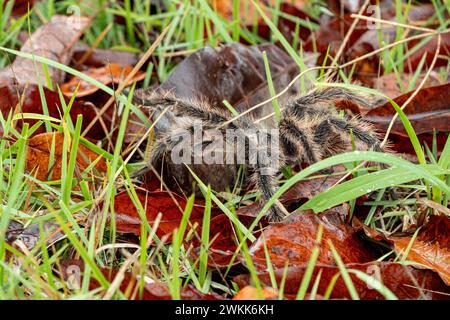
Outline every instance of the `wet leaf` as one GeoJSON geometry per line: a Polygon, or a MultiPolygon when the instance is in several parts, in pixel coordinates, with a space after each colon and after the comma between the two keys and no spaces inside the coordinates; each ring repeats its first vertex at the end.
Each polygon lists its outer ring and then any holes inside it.
{"type": "MultiPolygon", "coordinates": [[[[280,197],[280,201],[286,208],[290,212],[294,211],[304,203],[320,193],[330,188],[340,180],[341,176],[328,176],[300,181],[293,186],[280,197]]],[[[259,201],[239,209],[238,213],[242,215],[248,215],[256,217],[263,206],[259,201]]]]}
{"type": "MultiPolygon", "coordinates": [[[[305,51],[309,51],[313,52],[316,50],[322,54],[325,54],[330,46],[330,53],[333,57],[342,43],[342,41],[354,21],[350,14],[346,14],[343,18],[335,17],[326,22],[322,23],[319,29],[314,32],[314,34],[309,37],[304,46],[305,51]]],[[[360,20],[357,24],[357,26],[352,33],[348,42],[346,45],[346,50],[359,39],[368,29],[367,23],[360,20]]],[[[318,63],[319,65],[323,60],[323,56],[318,63]]]]}
{"type": "MultiPolygon", "coordinates": [[[[364,300],[383,299],[383,297],[378,291],[374,289],[375,284],[369,285],[349,270],[359,270],[376,279],[383,283],[390,291],[396,295],[398,299],[446,300],[450,299],[450,288],[444,284],[440,278],[433,272],[428,270],[417,270],[410,266],[406,266],[398,263],[386,262],[371,262],[362,264],[347,264],[346,269],[350,271],[350,276],[353,284],[360,298],[364,300]]],[[[309,293],[315,280],[321,271],[321,275],[317,293],[321,295],[325,294],[330,283],[336,275],[340,272],[338,267],[331,265],[317,264],[314,269],[309,287],[307,291],[309,293]]],[[[285,295],[291,295],[296,296],[301,282],[306,270],[306,265],[288,267],[285,283],[285,295]]],[[[350,299],[351,297],[345,283],[341,277],[338,277],[330,297],[332,299],[350,299]]],[[[250,283],[250,279],[249,275],[241,275],[234,278],[234,281],[242,288],[246,286],[250,283]]],[[[268,272],[263,272],[258,275],[263,285],[271,285],[270,277],[268,272]]],[[[283,277],[284,268],[273,271],[278,284],[280,284],[283,277]]]]}
{"type": "MultiPolygon", "coordinates": [[[[29,9],[31,12],[31,10],[36,2],[38,1],[34,0],[15,0],[11,14],[15,17],[19,17],[27,13],[29,9]]],[[[7,4],[5,3],[1,4],[5,6],[7,4]]]]}
{"type": "MultiPolygon", "coordinates": [[[[210,240],[208,250],[208,266],[215,268],[224,268],[229,266],[232,261],[234,265],[240,262],[236,257],[233,259],[238,246],[239,241],[236,235],[233,224],[225,214],[219,214],[211,219],[210,224],[210,240]]],[[[255,216],[238,213],[237,214],[239,220],[248,228],[254,220],[255,216]]],[[[195,237],[190,244],[195,248],[192,252],[194,259],[198,257],[202,245],[198,237],[195,237]]],[[[267,222],[264,218],[261,222],[261,226],[266,226],[267,222]]],[[[259,235],[259,228],[254,233],[255,237],[259,235]]]]}
{"type": "MultiPolygon", "coordinates": [[[[426,44],[422,45],[419,49],[414,51],[408,58],[405,64],[405,72],[414,72],[419,64],[424,55],[426,55],[425,61],[425,65],[430,65],[436,53],[438,45],[438,40],[437,36],[433,36],[426,44]]],[[[441,35],[440,53],[435,65],[434,67],[445,66],[449,63],[447,58],[450,54],[450,33],[445,33],[441,35]]],[[[411,51],[420,41],[411,41],[408,46],[411,51]]]]}
{"type": "MultiPolygon", "coordinates": [[[[61,178],[62,161],[62,157],[64,137],[64,133],[54,132],[39,134],[29,139],[26,151],[26,170],[38,179],[45,181],[49,180],[56,180],[61,178]],[[54,142],[54,151],[53,166],[49,167],[52,147],[53,140],[54,142]]],[[[85,146],[79,143],[76,159],[76,170],[79,170],[79,173],[83,172],[88,166],[98,158],[99,158],[98,162],[95,165],[95,169],[101,172],[106,172],[107,169],[105,159],[85,146]]]]}
{"type": "MultiPolygon", "coordinates": [[[[401,88],[397,77],[394,72],[390,74],[374,78],[373,81],[372,87],[390,98],[395,99],[403,94],[402,88],[401,88]]],[[[432,75],[426,79],[423,88],[441,85],[440,80],[432,75]]],[[[412,75],[404,73],[400,75],[401,83],[403,84],[403,88],[408,88],[411,82],[412,75]]],[[[414,91],[424,78],[422,74],[416,81],[413,89],[414,91]]]]}
{"type": "MultiPolygon", "coordinates": [[[[28,250],[32,250],[40,239],[40,232],[38,223],[30,224],[29,226],[25,227],[20,223],[13,220],[10,221],[7,229],[5,238],[8,243],[13,244],[16,240],[21,241],[24,243],[28,250]]],[[[56,242],[65,235],[61,232],[60,232],[58,224],[54,223],[50,221],[44,221],[42,224],[42,228],[46,237],[46,244],[49,245],[56,242]]]]}

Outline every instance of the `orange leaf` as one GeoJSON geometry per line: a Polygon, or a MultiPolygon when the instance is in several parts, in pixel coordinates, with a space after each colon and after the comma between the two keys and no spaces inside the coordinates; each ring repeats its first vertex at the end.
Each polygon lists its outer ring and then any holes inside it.
{"type": "MultiPolygon", "coordinates": [[[[431,216],[428,224],[420,230],[418,236],[412,244],[407,256],[407,260],[413,261],[437,272],[446,284],[450,286],[450,218],[443,216],[431,216]]],[[[411,237],[390,237],[389,240],[393,241],[396,251],[400,253],[405,253],[412,239],[411,237]]]]}
{"type": "MultiPolygon", "coordinates": [[[[62,161],[62,156],[64,137],[63,133],[57,132],[39,134],[29,139],[26,151],[26,170],[33,173],[37,178],[44,181],[48,179],[50,172],[53,180],[60,179],[61,175],[62,161]],[[49,167],[51,148],[53,139],[55,140],[54,163],[53,167],[49,167]]],[[[81,144],[79,144],[77,153],[76,162],[78,169],[82,171],[88,167],[90,163],[97,159],[99,155],[81,144]]],[[[104,172],[107,170],[105,161],[102,157],[94,167],[98,170],[104,172]]]]}
{"type": "MultiPolygon", "coordinates": [[[[113,83],[118,84],[124,81],[126,77],[130,74],[134,67],[129,66],[122,66],[118,64],[112,63],[100,68],[94,68],[87,70],[84,74],[106,85],[113,83]]],[[[73,77],[70,81],[61,85],[61,89],[64,95],[68,96],[72,96],[79,82],[79,88],[77,92],[77,97],[81,97],[89,95],[99,90],[97,86],[91,84],[77,77],[73,77]]],[[[145,76],[145,72],[138,71],[132,79],[126,84],[130,86],[133,82],[142,80],[145,76]]]]}
{"type": "Polygon", "coordinates": [[[232,300],[261,300],[261,298],[265,299],[266,300],[275,299],[279,296],[276,290],[270,287],[266,287],[261,290],[262,297],[258,294],[258,290],[255,287],[251,286],[246,286],[240,290],[235,296],[232,300]]]}

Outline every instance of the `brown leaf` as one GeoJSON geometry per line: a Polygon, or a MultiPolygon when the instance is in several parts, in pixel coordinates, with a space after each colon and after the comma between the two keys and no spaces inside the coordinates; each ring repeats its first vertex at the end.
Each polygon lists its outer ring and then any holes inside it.
{"type": "MultiPolygon", "coordinates": [[[[36,176],[36,178],[44,181],[48,180],[49,174],[52,173],[50,179],[56,180],[61,178],[62,158],[64,134],[59,132],[51,132],[39,134],[29,139],[26,151],[26,170],[36,176]],[[50,168],[49,166],[52,143],[54,138],[54,165],[50,168]]],[[[101,172],[106,172],[107,169],[105,159],[85,146],[79,143],[76,159],[76,168],[81,172],[87,168],[93,161],[100,157],[100,160],[96,163],[95,168],[101,172]]]]}
{"type": "MultiPolygon", "coordinates": [[[[134,69],[130,66],[122,66],[118,64],[112,63],[99,68],[92,68],[82,73],[106,85],[110,85],[111,83],[118,84],[124,82],[129,73],[134,69]]],[[[99,87],[91,84],[77,77],[72,77],[70,81],[61,85],[61,90],[65,96],[71,97],[75,91],[78,84],[80,85],[76,97],[82,97],[90,95],[99,90],[99,87]]],[[[134,77],[126,85],[131,85],[134,81],[139,81],[145,78],[145,72],[138,71],[134,77]]]]}
{"type": "MultiPolygon", "coordinates": [[[[287,17],[297,18],[314,23],[319,22],[304,11],[300,9],[302,6],[302,1],[295,1],[298,3],[281,2],[278,9],[281,14],[278,17],[278,23],[277,27],[286,40],[291,43],[294,41],[294,37],[297,37],[304,41],[307,40],[311,33],[309,28],[301,26],[299,30],[296,30],[296,23],[287,17]]],[[[270,28],[261,16],[257,22],[257,35],[263,39],[270,41],[272,36],[272,32],[270,28]]],[[[249,14],[245,16],[251,19],[244,19],[244,23],[243,23],[248,30],[253,30],[255,22],[253,17],[249,14]]],[[[270,11],[264,9],[267,7],[262,7],[269,19],[272,15],[270,11]]],[[[242,38],[240,40],[241,43],[248,44],[247,40],[242,38]]],[[[276,45],[283,49],[282,44],[277,40],[276,45]]]]}
{"type": "Polygon", "coordinates": [[[318,263],[329,264],[334,264],[334,256],[325,241],[331,240],[342,259],[345,263],[362,263],[374,260],[376,257],[372,250],[360,239],[355,229],[344,223],[342,217],[348,214],[349,207],[346,203],[344,205],[328,210],[320,214],[315,214],[309,211],[299,211],[292,214],[284,221],[280,223],[270,225],[253,245],[250,249],[255,266],[259,271],[267,268],[263,240],[266,244],[271,262],[276,267],[283,268],[287,262],[289,266],[308,263],[312,250],[316,246],[315,241],[319,224],[323,225],[323,236],[318,259],[318,263]]]}
{"type": "MultiPolygon", "coordinates": [[[[328,0],[326,1],[327,5],[328,9],[329,9],[338,15],[339,15],[343,12],[346,12],[355,13],[359,11],[364,2],[363,0],[328,0]]],[[[377,2],[373,1],[371,1],[375,3],[377,2]]]]}
{"type": "MultiPolygon", "coordinates": [[[[239,1],[239,9],[241,13],[246,13],[245,15],[241,14],[240,19],[241,26],[252,26],[255,22],[255,18],[260,16],[256,8],[252,2],[248,1],[239,1]]],[[[233,20],[233,0],[210,0],[213,8],[225,18],[233,20]]],[[[301,12],[299,8],[303,7],[305,2],[304,0],[291,0],[288,2],[284,1],[279,4],[279,11],[297,17],[305,19],[306,14],[303,13],[304,16],[300,16],[296,15],[297,12],[301,12]]],[[[273,16],[270,10],[267,9],[268,7],[273,8],[277,5],[277,0],[269,0],[259,4],[266,15],[270,18],[273,16]]],[[[289,21],[289,20],[279,15],[279,20],[289,21]]],[[[258,20],[258,28],[265,22],[258,20]]],[[[294,26],[290,31],[295,31],[295,22],[294,26]]],[[[279,26],[279,30],[283,32],[283,29],[279,26]]]]}
{"type": "MultiPolygon", "coordinates": [[[[395,73],[390,73],[390,74],[374,78],[372,87],[390,98],[394,99],[404,94],[401,88],[397,77],[395,73]]],[[[423,87],[424,88],[441,85],[442,84],[437,77],[431,75],[426,80],[423,87]]],[[[409,84],[411,83],[411,79],[412,75],[404,73],[399,75],[404,88],[408,88],[409,84]]],[[[424,80],[424,75],[420,75],[416,81],[413,90],[417,87],[422,80],[424,80]]]]}
{"type": "MultiPolygon", "coordinates": [[[[298,69],[292,58],[279,48],[271,44],[248,47],[238,43],[234,43],[224,46],[218,50],[208,47],[201,49],[187,58],[179,64],[168,79],[160,86],[159,90],[170,91],[176,96],[182,98],[188,98],[207,99],[215,108],[226,109],[222,102],[225,98],[240,112],[244,111],[250,107],[270,97],[268,90],[262,54],[263,50],[267,52],[271,73],[276,91],[282,90],[297,73],[298,69]]],[[[274,111],[270,103],[251,114],[257,119],[274,111]]]]}
{"type": "MultiPolygon", "coordinates": [[[[11,220],[8,225],[5,237],[6,241],[10,244],[17,240],[22,241],[28,249],[28,250],[32,250],[41,238],[40,235],[39,223],[34,223],[26,227],[24,227],[21,223],[11,220]]],[[[43,230],[46,237],[46,244],[49,245],[61,239],[64,235],[59,229],[58,224],[50,221],[43,221],[42,226],[43,230]]]]}
{"type": "Polygon", "coordinates": [[[430,217],[430,221],[420,230],[418,235],[414,242],[413,241],[411,246],[412,237],[389,237],[388,239],[392,241],[398,254],[404,255],[409,248],[408,254],[406,258],[407,260],[416,262],[426,268],[433,270],[438,273],[444,282],[448,285],[450,285],[450,218],[443,216],[438,216],[434,215],[430,217]]]}
{"type": "MultiPolygon", "coordinates": [[[[238,240],[234,229],[234,225],[225,214],[219,214],[211,219],[210,224],[210,241],[208,249],[208,266],[215,268],[224,268],[229,266],[232,261],[234,264],[238,264],[240,260],[236,259],[232,260],[238,246],[239,241],[238,240]]],[[[242,214],[238,212],[237,216],[244,226],[249,227],[254,220],[254,216],[242,214]]],[[[190,244],[195,248],[192,252],[193,257],[196,258],[199,256],[200,250],[202,243],[198,237],[192,240],[190,244]]],[[[267,222],[264,218],[261,222],[261,226],[266,226],[267,222]]],[[[258,230],[253,233],[257,237],[260,232],[258,230]]]]}
{"type": "MultiPolygon", "coordinates": [[[[297,183],[288,190],[280,197],[280,201],[286,208],[290,212],[295,211],[298,207],[318,194],[328,189],[338,182],[342,178],[338,176],[327,176],[327,177],[304,180],[297,183]]],[[[239,209],[238,214],[244,215],[248,215],[256,217],[259,212],[264,206],[260,202],[256,202],[239,209]]]]}
{"type": "MultiPolygon", "coordinates": [[[[178,228],[183,216],[183,211],[186,205],[186,200],[182,197],[172,192],[161,191],[147,192],[137,189],[136,191],[140,202],[145,209],[148,222],[153,227],[158,214],[161,213],[162,215],[156,234],[160,237],[164,235],[171,235],[176,228],[178,228]]],[[[141,235],[141,220],[138,211],[128,193],[125,191],[116,195],[114,203],[115,218],[116,228],[118,232],[133,233],[137,235],[141,235]]],[[[192,225],[195,223],[201,224],[204,211],[204,207],[200,205],[194,205],[189,220],[192,225]]]]}
{"type": "MultiPolygon", "coordinates": [[[[380,281],[400,299],[447,300],[450,299],[450,290],[435,273],[427,270],[417,270],[410,266],[406,266],[398,263],[386,262],[372,262],[361,264],[346,264],[346,270],[352,269],[361,271],[375,278],[380,281]]],[[[336,275],[340,272],[337,266],[319,264],[315,266],[311,279],[310,285],[307,291],[309,293],[318,274],[321,270],[321,276],[317,292],[320,296],[325,294],[330,283],[336,275]]],[[[296,295],[306,270],[306,265],[288,267],[285,282],[285,286],[284,291],[285,295],[296,295]]],[[[383,296],[374,289],[361,280],[355,274],[350,273],[351,280],[360,298],[364,300],[383,299],[383,296]]],[[[340,275],[335,284],[331,296],[332,299],[352,299],[344,281],[340,275]]],[[[234,281],[242,288],[246,286],[250,283],[250,275],[241,275],[234,278],[234,281]]],[[[262,283],[269,286],[271,282],[270,276],[268,272],[262,272],[258,276],[262,283]]],[[[278,284],[283,280],[284,268],[273,271],[278,284]]]]}
{"type": "MultiPolygon", "coordinates": [[[[50,22],[42,26],[35,31],[31,37],[21,48],[21,52],[28,53],[32,53],[46,58],[54,60],[65,65],[68,65],[72,56],[72,49],[89,23],[89,19],[85,17],[67,16],[54,15],[50,22]]],[[[0,70],[0,85],[12,83],[27,84],[38,84],[38,80],[42,85],[46,85],[46,77],[43,67],[41,63],[36,62],[36,68],[39,75],[38,77],[35,70],[34,60],[20,57],[16,57],[12,65],[0,70]]],[[[64,82],[65,71],[48,66],[48,74],[55,85],[64,82]]]]}
{"type": "MultiPolygon", "coordinates": [[[[159,213],[163,214],[155,233],[160,237],[168,235],[167,241],[171,241],[171,236],[174,230],[179,227],[183,215],[182,210],[184,210],[186,204],[186,200],[173,192],[161,191],[146,192],[140,189],[135,190],[142,205],[146,210],[146,216],[150,226],[154,227],[155,221],[159,213]]],[[[236,235],[233,228],[233,224],[225,214],[221,214],[217,208],[213,206],[212,210],[210,224],[210,236],[208,265],[212,267],[224,267],[228,266],[234,254],[237,247],[236,235]]],[[[114,205],[116,229],[118,232],[129,233],[140,235],[142,221],[134,204],[126,191],[118,194],[115,198],[114,205]]],[[[193,226],[197,223],[196,233],[190,242],[185,243],[187,247],[192,246],[193,249],[191,253],[195,259],[200,251],[201,243],[199,236],[201,233],[202,222],[204,211],[204,206],[200,204],[195,204],[191,213],[188,227],[193,226]]],[[[244,225],[249,226],[255,217],[238,214],[239,219],[244,225]]],[[[260,222],[264,225],[268,222],[260,222]]],[[[234,262],[239,263],[236,259],[234,262]]]]}
{"type": "MultiPolygon", "coordinates": [[[[405,72],[414,72],[425,54],[426,57],[425,60],[425,65],[430,65],[436,53],[438,46],[438,37],[434,36],[433,38],[423,45],[417,50],[408,57],[405,63],[405,72]]],[[[436,62],[435,67],[445,66],[449,63],[447,58],[450,54],[450,33],[445,33],[441,35],[440,53],[436,62]]],[[[409,49],[411,50],[421,41],[417,40],[418,41],[411,41],[408,45],[409,49]]]]}
{"type": "MultiPolygon", "coordinates": [[[[0,87],[0,110],[4,118],[7,118],[9,113],[14,111],[26,113],[44,114],[39,89],[37,85],[19,86],[8,85],[0,87]],[[16,108],[20,100],[20,105],[16,108]]],[[[73,123],[75,123],[79,114],[83,115],[82,131],[96,116],[97,110],[94,105],[76,99],[73,103],[69,113],[73,123]]],[[[64,112],[61,106],[61,102],[59,94],[44,87],[43,89],[49,116],[59,119],[64,112]]],[[[102,139],[105,135],[104,131],[99,124],[90,129],[86,137],[94,139],[102,139]]],[[[20,130],[24,123],[28,123],[32,126],[39,121],[35,119],[19,119],[16,123],[16,128],[20,130]]],[[[111,116],[106,113],[101,117],[108,129],[111,123],[111,116]]],[[[45,126],[41,125],[34,134],[45,133],[45,126]]],[[[65,98],[66,105],[68,105],[70,98],[65,98]]]]}
{"type": "Polygon", "coordinates": [[[139,60],[140,56],[139,54],[123,51],[108,49],[101,49],[97,48],[92,50],[91,48],[85,45],[81,44],[76,46],[73,53],[73,59],[77,65],[79,64],[81,59],[85,59],[81,65],[86,66],[93,68],[97,68],[102,67],[110,63],[114,64],[118,64],[122,66],[132,65],[136,65],[139,60]]]}
{"type": "MultiPolygon", "coordinates": [[[[17,18],[29,12],[27,11],[32,9],[34,5],[37,1],[35,0],[15,0],[14,3],[11,13],[13,17],[17,18]]],[[[3,1],[3,6],[5,7],[7,3],[3,1]]]]}
{"type": "MultiPolygon", "coordinates": [[[[346,14],[343,18],[335,17],[328,21],[321,23],[320,28],[314,32],[314,34],[309,37],[304,46],[305,51],[309,51],[314,52],[316,47],[321,54],[325,54],[330,46],[330,54],[334,56],[336,53],[354,20],[351,16],[351,14],[346,14]]],[[[353,44],[368,30],[366,22],[360,20],[357,24],[357,26],[351,35],[346,47],[348,49],[353,44]]],[[[322,60],[317,62],[320,64],[322,60]]]]}
{"type": "MultiPolygon", "coordinates": [[[[450,84],[447,84],[438,86],[421,89],[410,103],[406,107],[404,111],[411,123],[417,135],[418,134],[431,133],[435,130],[438,132],[448,132],[450,120],[450,84]]],[[[385,132],[393,116],[396,112],[390,102],[386,103],[367,112],[364,118],[374,124],[377,129],[385,132]]],[[[406,137],[408,136],[400,119],[397,119],[391,132],[406,137]]],[[[412,91],[393,99],[401,107],[413,93],[412,91]]]]}

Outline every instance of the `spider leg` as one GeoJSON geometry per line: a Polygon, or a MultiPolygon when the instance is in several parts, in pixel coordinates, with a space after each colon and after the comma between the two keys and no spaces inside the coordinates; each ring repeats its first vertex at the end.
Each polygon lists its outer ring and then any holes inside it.
{"type": "Polygon", "coordinates": [[[178,98],[167,92],[163,93],[156,93],[142,100],[142,104],[151,108],[153,106],[159,106],[164,108],[173,107],[174,111],[177,115],[189,117],[202,121],[206,125],[218,125],[229,120],[229,117],[216,108],[214,108],[204,101],[191,99],[178,98]]]}
{"type": "MultiPolygon", "coordinates": [[[[246,135],[246,149],[245,151],[249,156],[248,162],[249,166],[253,172],[251,179],[257,188],[261,191],[263,200],[267,202],[274,195],[277,188],[276,185],[276,175],[281,165],[282,160],[278,149],[278,145],[274,145],[273,136],[267,132],[258,132],[258,137],[250,137],[246,135]],[[264,143],[260,143],[260,139],[262,135],[265,135],[264,143]],[[262,152],[267,152],[270,151],[269,158],[266,157],[266,154],[262,154],[262,152]],[[252,149],[250,146],[257,147],[252,149]]],[[[283,220],[289,213],[278,199],[269,209],[267,216],[269,221],[276,222],[283,220]]]]}
{"type": "Polygon", "coordinates": [[[371,150],[381,152],[383,151],[380,140],[373,130],[368,125],[361,121],[356,118],[350,118],[348,116],[342,119],[335,117],[331,117],[328,122],[334,127],[343,132],[350,134],[350,130],[354,137],[356,142],[360,142],[366,150],[371,150]]]}
{"type": "MultiPolygon", "coordinates": [[[[256,185],[261,191],[263,198],[266,202],[274,195],[276,190],[275,181],[275,174],[267,174],[267,172],[263,172],[268,169],[260,166],[253,166],[254,173],[252,178],[256,185]]],[[[284,219],[289,213],[278,199],[269,209],[269,211],[267,214],[268,220],[272,222],[278,222],[284,219]]]]}
{"type": "Polygon", "coordinates": [[[372,98],[368,96],[356,93],[354,91],[338,87],[325,87],[325,88],[313,90],[306,94],[296,97],[287,104],[285,112],[285,116],[292,116],[298,119],[303,119],[306,115],[313,116],[317,116],[323,113],[323,109],[315,107],[320,104],[331,103],[337,100],[341,100],[350,101],[362,106],[369,107],[372,105],[372,98]]]}

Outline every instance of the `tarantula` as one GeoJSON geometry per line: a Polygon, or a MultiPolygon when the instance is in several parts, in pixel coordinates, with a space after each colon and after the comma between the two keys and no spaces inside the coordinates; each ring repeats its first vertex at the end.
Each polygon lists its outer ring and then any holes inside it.
{"type": "MultiPolygon", "coordinates": [[[[365,150],[384,151],[377,135],[369,125],[358,118],[347,115],[340,115],[334,106],[334,102],[344,100],[366,106],[370,104],[369,98],[346,89],[334,87],[329,87],[322,89],[315,89],[306,94],[291,98],[284,108],[281,118],[277,126],[279,147],[271,148],[271,152],[276,152],[280,160],[276,166],[267,161],[263,163],[255,158],[260,150],[250,150],[250,146],[259,145],[262,136],[270,144],[275,137],[270,132],[261,127],[249,116],[233,117],[218,108],[213,107],[204,101],[197,101],[177,98],[168,93],[153,94],[141,101],[142,105],[150,108],[162,110],[169,107],[174,111],[175,115],[183,118],[182,124],[174,128],[170,128],[167,133],[157,136],[153,149],[151,161],[156,162],[176,148],[180,141],[171,137],[178,136],[183,131],[194,133],[196,121],[201,123],[203,132],[212,129],[226,130],[231,129],[245,142],[245,161],[249,168],[254,173],[252,178],[265,201],[272,197],[276,190],[276,176],[282,166],[300,164],[304,162],[311,164],[325,158],[352,148],[352,135],[358,150],[365,150]]],[[[273,222],[282,220],[288,213],[280,202],[276,202],[270,209],[268,213],[268,219],[273,222]]],[[[201,142],[201,151],[211,147],[213,139],[201,142]]]]}

